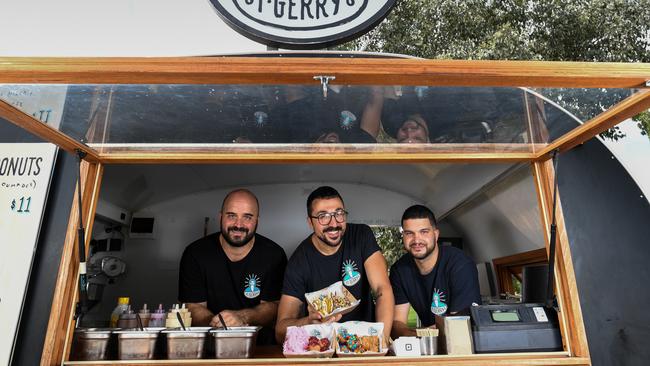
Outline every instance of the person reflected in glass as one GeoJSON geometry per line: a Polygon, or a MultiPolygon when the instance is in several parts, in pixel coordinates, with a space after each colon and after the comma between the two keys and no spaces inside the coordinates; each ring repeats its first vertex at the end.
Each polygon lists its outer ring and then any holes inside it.
{"type": "Polygon", "coordinates": [[[365,131],[374,138],[378,139],[382,129],[392,138],[399,143],[406,143],[413,144],[430,142],[430,135],[429,124],[423,115],[419,113],[417,106],[413,103],[397,103],[398,97],[396,91],[402,89],[390,86],[392,87],[375,87],[371,88],[371,95],[364,109],[361,125],[361,129],[365,131]]]}
{"type": "Polygon", "coordinates": [[[321,87],[316,88],[304,86],[285,86],[281,87],[282,102],[273,109],[270,114],[271,120],[276,124],[284,143],[328,143],[332,144],[363,143],[373,143],[377,141],[360,127],[361,116],[366,100],[367,95],[365,88],[339,85],[329,85],[327,96],[325,98],[321,87]]]}

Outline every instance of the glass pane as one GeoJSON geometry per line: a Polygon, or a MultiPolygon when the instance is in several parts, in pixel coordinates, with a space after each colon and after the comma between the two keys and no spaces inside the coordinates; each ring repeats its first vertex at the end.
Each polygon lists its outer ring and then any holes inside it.
{"type": "Polygon", "coordinates": [[[66,101],[67,85],[30,85],[0,84],[0,99],[19,109],[25,113],[54,128],[58,129],[60,125],[61,119],[66,101]]]}
{"type": "Polygon", "coordinates": [[[634,89],[616,89],[594,88],[590,89],[584,88],[577,88],[573,89],[565,88],[540,88],[531,90],[542,96],[549,101],[564,109],[583,123],[595,117],[610,108],[617,103],[630,96],[638,90],[634,89]]]}
{"type": "Polygon", "coordinates": [[[630,95],[634,90],[608,89],[541,89],[474,87],[392,86],[351,86],[331,85],[324,91],[321,85],[181,85],[175,84],[147,85],[0,85],[0,97],[23,111],[104,153],[134,152],[243,153],[255,154],[272,153],[332,153],[336,154],[377,153],[484,153],[507,152],[532,153],[579,125],[581,118],[588,119],[630,95]]]}

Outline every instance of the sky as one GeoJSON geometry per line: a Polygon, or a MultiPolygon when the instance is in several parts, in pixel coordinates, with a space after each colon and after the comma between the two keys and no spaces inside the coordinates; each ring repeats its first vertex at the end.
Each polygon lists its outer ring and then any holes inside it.
{"type": "Polygon", "coordinates": [[[627,136],[617,141],[613,141],[606,139],[601,139],[604,143],[628,171],[639,186],[647,199],[650,200],[650,139],[646,136],[642,135],[641,131],[633,120],[629,119],[618,125],[621,130],[627,136]]]}
{"type": "Polygon", "coordinates": [[[267,48],[240,35],[228,27],[217,14],[209,0],[193,0],[171,1],[146,0],[0,0],[0,56],[191,56],[258,51],[263,51],[267,48]]]}

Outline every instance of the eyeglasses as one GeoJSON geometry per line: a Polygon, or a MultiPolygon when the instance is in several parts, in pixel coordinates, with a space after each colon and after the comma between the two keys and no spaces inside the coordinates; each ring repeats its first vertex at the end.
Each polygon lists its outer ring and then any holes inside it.
{"type": "Polygon", "coordinates": [[[348,212],[344,210],[335,210],[337,211],[326,213],[321,213],[316,216],[311,216],[309,217],[317,219],[319,224],[323,225],[327,225],[330,224],[333,216],[337,223],[343,223],[346,219],[348,212]]]}

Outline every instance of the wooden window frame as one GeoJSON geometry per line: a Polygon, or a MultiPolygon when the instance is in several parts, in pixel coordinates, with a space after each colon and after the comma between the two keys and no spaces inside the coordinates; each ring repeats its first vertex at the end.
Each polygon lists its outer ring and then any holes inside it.
{"type": "Polygon", "coordinates": [[[545,248],[538,249],[512,255],[493,259],[493,264],[497,278],[498,287],[500,293],[510,294],[514,294],[514,288],[511,279],[512,274],[521,281],[522,279],[516,275],[520,274],[523,267],[527,265],[544,264],[548,264],[548,256],[545,248]]]}

